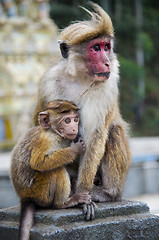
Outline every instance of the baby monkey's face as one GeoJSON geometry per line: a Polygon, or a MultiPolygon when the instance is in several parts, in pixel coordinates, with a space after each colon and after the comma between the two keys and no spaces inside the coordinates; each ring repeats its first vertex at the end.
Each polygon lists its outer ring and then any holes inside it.
{"type": "Polygon", "coordinates": [[[62,117],[59,123],[59,127],[58,131],[59,131],[62,137],[72,140],[75,139],[78,133],[79,117],[78,113],[76,113],[72,111],[73,112],[69,112],[69,113],[64,115],[64,117],[62,117]]]}

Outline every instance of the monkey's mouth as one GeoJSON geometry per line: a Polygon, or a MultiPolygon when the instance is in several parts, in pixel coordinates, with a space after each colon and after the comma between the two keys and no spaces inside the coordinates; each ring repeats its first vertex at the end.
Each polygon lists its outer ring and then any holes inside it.
{"type": "Polygon", "coordinates": [[[107,80],[110,76],[110,72],[103,72],[101,73],[95,73],[95,77],[100,80],[100,79],[105,80],[107,80]]]}
{"type": "Polygon", "coordinates": [[[66,137],[71,140],[75,139],[77,135],[78,134],[67,134],[67,136],[66,137]]]}
{"type": "Polygon", "coordinates": [[[94,74],[100,77],[103,76],[101,77],[105,77],[109,78],[110,74],[110,72],[105,72],[101,73],[96,73],[94,74]]]}

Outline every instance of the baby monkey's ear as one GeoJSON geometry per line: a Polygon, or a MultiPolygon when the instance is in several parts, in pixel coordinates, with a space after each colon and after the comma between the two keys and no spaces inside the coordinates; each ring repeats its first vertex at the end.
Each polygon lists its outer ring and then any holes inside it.
{"type": "Polygon", "coordinates": [[[40,112],[38,115],[38,121],[41,126],[45,129],[49,129],[51,126],[50,120],[49,113],[48,111],[43,111],[45,112],[40,112]]]}
{"type": "Polygon", "coordinates": [[[58,41],[58,42],[60,46],[61,56],[62,54],[63,58],[68,58],[70,46],[68,44],[61,40],[58,41]]]}

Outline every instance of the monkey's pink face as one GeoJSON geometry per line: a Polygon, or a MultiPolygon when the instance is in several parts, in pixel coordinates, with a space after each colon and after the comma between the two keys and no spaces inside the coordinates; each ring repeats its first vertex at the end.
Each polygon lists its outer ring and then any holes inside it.
{"type": "Polygon", "coordinates": [[[89,73],[94,79],[96,81],[104,81],[108,79],[110,75],[110,62],[109,58],[111,47],[110,40],[102,39],[98,38],[100,39],[95,39],[91,41],[88,45],[86,49],[86,57],[87,65],[89,73]]]}
{"type": "Polygon", "coordinates": [[[71,114],[68,114],[63,117],[60,122],[60,124],[59,131],[62,137],[72,140],[75,139],[78,133],[79,116],[79,115],[74,113],[73,111],[71,114]]]}

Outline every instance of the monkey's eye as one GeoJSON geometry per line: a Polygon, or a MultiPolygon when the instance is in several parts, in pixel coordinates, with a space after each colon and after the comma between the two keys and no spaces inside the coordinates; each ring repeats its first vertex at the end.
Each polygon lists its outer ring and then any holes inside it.
{"type": "Polygon", "coordinates": [[[109,44],[106,44],[104,48],[105,51],[108,51],[110,47],[109,44]]]}
{"type": "Polygon", "coordinates": [[[79,122],[79,118],[77,117],[75,117],[74,120],[74,122],[78,123],[79,122]]]}
{"type": "Polygon", "coordinates": [[[93,47],[94,50],[97,51],[101,51],[100,45],[99,44],[95,44],[93,47]]]}
{"type": "Polygon", "coordinates": [[[68,124],[72,121],[71,120],[70,118],[66,118],[65,121],[66,124],[68,124]]]}

